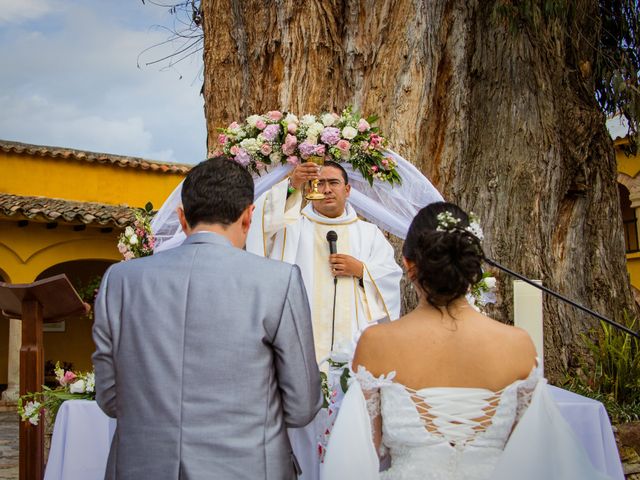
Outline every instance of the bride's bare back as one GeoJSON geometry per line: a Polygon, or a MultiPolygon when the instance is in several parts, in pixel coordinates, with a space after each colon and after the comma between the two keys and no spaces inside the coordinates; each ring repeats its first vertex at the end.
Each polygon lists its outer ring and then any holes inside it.
{"type": "Polygon", "coordinates": [[[452,302],[448,309],[434,307],[423,301],[415,310],[396,321],[371,327],[363,332],[357,347],[353,363],[354,369],[361,364],[377,377],[395,370],[397,382],[416,390],[432,387],[455,387],[484,388],[497,392],[516,380],[526,378],[535,364],[535,348],[528,334],[522,330],[496,321],[477,312],[461,297],[452,302]]]}

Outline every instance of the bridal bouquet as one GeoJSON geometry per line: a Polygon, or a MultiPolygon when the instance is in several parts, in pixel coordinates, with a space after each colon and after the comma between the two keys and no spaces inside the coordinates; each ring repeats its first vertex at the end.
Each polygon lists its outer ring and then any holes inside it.
{"type": "Polygon", "coordinates": [[[401,181],[394,160],[384,155],[387,141],[373,124],[377,121],[377,117],[362,118],[350,108],[346,108],[341,115],[334,113],[324,113],[317,115],[306,114],[300,118],[291,113],[272,111],[262,115],[250,115],[243,124],[234,122],[225,129],[221,129],[218,139],[219,149],[215,154],[225,154],[258,175],[262,173],[268,166],[288,163],[294,165],[319,157],[337,162],[349,162],[371,185],[375,179],[393,184],[401,181]]]}
{"type": "Polygon", "coordinates": [[[59,386],[53,389],[43,385],[43,392],[28,393],[22,396],[18,399],[18,413],[23,421],[27,421],[34,425],[38,425],[41,416],[41,412],[46,412],[53,420],[60,406],[64,401],[69,400],[86,399],[91,400],[95,400],[95,376],[93,372],[87,373],[75,373],[70,370],[64,370],[57,361],[55,368],[55,375],[58,382],[59,386]]]}
{"type": "Polygon", "coordinates": [[[136,211],[135,215],[135,219],[132,225],[126,227],[124,232],[120,235],[117,247],[119,251],[123,256],[125,261],[141,257],[152,255],[155,241],[151,226],[149,210],[143,212],[136,211]]]}

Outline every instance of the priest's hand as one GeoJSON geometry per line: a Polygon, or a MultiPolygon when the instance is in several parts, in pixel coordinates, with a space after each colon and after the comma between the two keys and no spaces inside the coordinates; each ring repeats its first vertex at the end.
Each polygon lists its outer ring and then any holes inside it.
{"type": "Polygon", "coordinates": [[[359,278],[362,278],[364,270],[364,264],[357,259],[349,255],[343,254],[331,254],[329,257],[329,262],[334,276],[351,276],[359,278]]]}
{"type": "Polygon", "coordinates": [[[295,167],[291,174],[290,179],[290,184],[293,188],[298,189],[302,187],[305,182],[313,180],[318,178],[320,169],[319,165],[312,162],[306,162],[295,167]]]}

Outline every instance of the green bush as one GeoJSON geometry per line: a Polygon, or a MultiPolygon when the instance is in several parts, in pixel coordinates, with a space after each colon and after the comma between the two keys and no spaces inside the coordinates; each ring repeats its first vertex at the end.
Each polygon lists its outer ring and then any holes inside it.
{"type": "MultiPolygon", "coordinates": [[[[577,393],[601,401],[605,406],[614,423],[626,422],[640,419],[640,340],[602,321],[599,329],[590,331],[588,335],[582,335],[582,341],[590,354],[591,361],[580,360],[580,370],[573,375],[567,375],[564,387],[577,393]]],[[[623,324],[635,332],[638,319],[624,312],[623,324]]]]}

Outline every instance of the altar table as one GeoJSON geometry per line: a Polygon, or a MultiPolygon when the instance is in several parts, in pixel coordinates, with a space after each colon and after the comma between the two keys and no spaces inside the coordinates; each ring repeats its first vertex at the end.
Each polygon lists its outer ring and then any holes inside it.
{"type": "MultiPolygon", "coordinates": [[[[94,401],[80,400],[72,400],[63,403],[56,418],[50,451],[45,473],[45,480],[103,480],[109,449],[116,425],[116,421],[106,416],[94,401]]],[[[603,405],[599,402],[556,387],[551,387],[551,392],[562,414],[583,444],[594,467],[616,480],[625,480],[609,419],[603,405]]]]}

